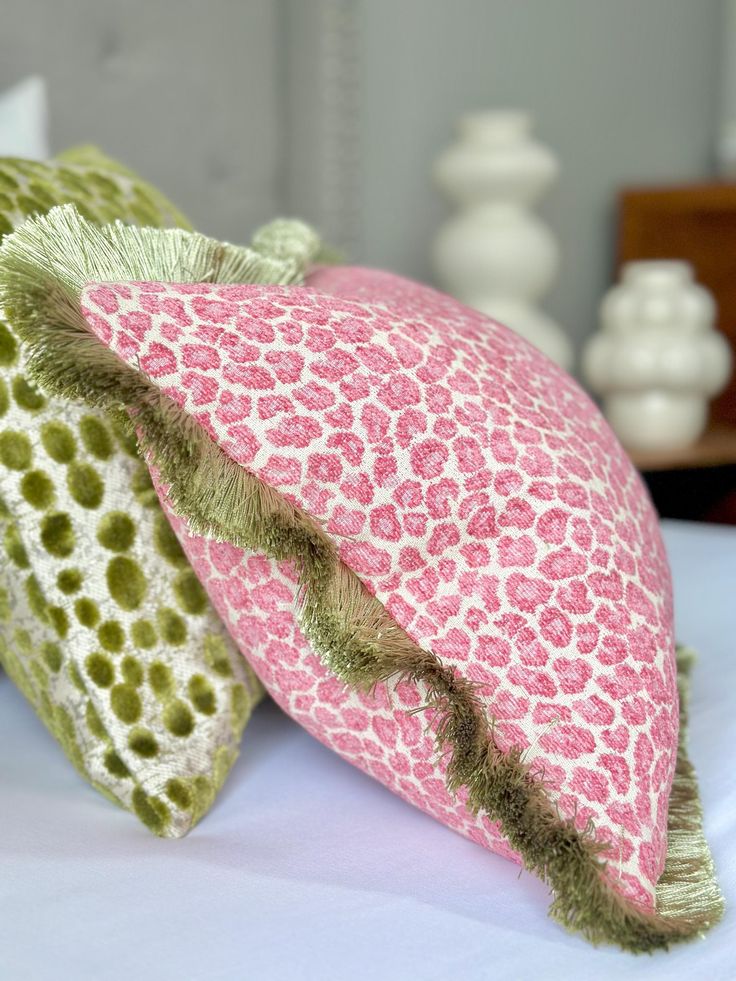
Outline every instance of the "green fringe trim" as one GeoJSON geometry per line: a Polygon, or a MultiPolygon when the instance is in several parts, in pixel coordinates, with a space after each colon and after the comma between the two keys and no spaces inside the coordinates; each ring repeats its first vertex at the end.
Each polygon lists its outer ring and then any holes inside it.
{"type": "MultiPolygon", "coordinates": [[[[431,709],[438,751],[448,759],[447,781],[452,792],[466,786],[470,808],[494,819],[528,868],[552,889],[551,917],[594,943],[614,943],[631,952],[648,952],[699,936],[720,920],[723,905],[705,840],[694,774],[684,749],[687,654],[680,655],[683,726],[670,810],[668,859],[654,913],[643,910],[617,893],[606,867],[605,845],[595,840],[593,826],[580,831],[559,813],[539,774],[532,771],[519,748],[503,753],[494,741],[493,720],[488,718],[472,684],[414,643],[337,555],[333,542],[310,517],[227,457],[198,426],[144,377],[126,365],[89,333],[79,308],[79,294],[86,280],[142,279],[137,255],[137,229],[105,230],[99,242],[83,223],[71,229],[68,216],[51,213],[45,219],[30,221],[6,240],[0,252],[0,303],[31,350],[32,368],[40,384],[57,394],[82,398],[93,405],[133,410],[143,453],[148,453],[170,487],[171,502],[195,532],[294,563],[300,577],[299,619],[304,632],[326,665],[344,682],[367,691],[386,680],[406,681],[419,687],[425,708],[431,709]],[[115,264],[119,274],[98,273],[115,264]]],[[[165,248],[185,243],[172,237],[165,248]]]]}
{"type": "Polygon", "coordinates": [[[657,884],[657,907],[672,916],[686,917],[691,906],[693,891],[698,895],[701,905],[723,912],[723,899],[717,884],[715,870],[703,830],[703,817],[696,772],[687,754],[687,737],[689,716],[690,674],[696,659],[695,651],[685,647],[677,647],[677,677],[680,712],[680,724],[676,768],[669,802],[668,825],[668,847],[665,868],[657,884]]]}

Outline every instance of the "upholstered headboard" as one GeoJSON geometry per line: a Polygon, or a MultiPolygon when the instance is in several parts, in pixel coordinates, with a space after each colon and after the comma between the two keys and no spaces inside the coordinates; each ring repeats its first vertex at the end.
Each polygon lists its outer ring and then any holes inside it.
{"type": "Polygon", "coordinates": [[[44,76],[48,84],[51,148],[56,151],[76,142],[96,143],[161,186],[203,231],[233,240],[244,240],[253,226],[267,219],[280,209],[279,133],[282,120],[279,108],[278,5],[270,0],[210,0],[206,5],[196,0],[126,0],[114,3],[109,0],[3,0],[0,39],[0,91],[32,73],[44,76]]]}

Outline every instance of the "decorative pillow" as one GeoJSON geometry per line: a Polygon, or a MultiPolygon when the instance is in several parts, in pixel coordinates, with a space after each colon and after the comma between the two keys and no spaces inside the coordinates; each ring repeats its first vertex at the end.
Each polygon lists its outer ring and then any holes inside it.
{"type": "MultiPolygon", "coordinates": [[[[199,584],[165,518],[136,447],[115,418],[62,399],[45,399],[28,379],[24,352],[9,326],[0,323],[0,538],[5,556],[0,566],[0,660],[81,773],[106,795],[132,810],[156,833],[179,837],[208,809],[238,752],[242,730],[263,689],[233,644],[199,584]]],[[[100,170],[100,153],[85,147],[73,155],[85,164],[67,165],[0,160],[0,223],[18,224],[26,213],[71,196],[89,215],[161,222],[177,216],[165,199],[118,168],[100,170]]],[[[116,276],[131,276],[133,270],[174,278],[248,279],[256,275],[282,274],[286,267],[265,257],[293,237],[294,227],[278,224],[262,233],[267,253],[233,249],[189,233],[169,232],[160,248],[155,232],[140,236],[127,229],[118,231],[121,257],[116,276]],[[174,261],[164,246],[173,236],[178,244],[174,261]],[[148,251],[125,260],[125,248],[148,251]]],[[[303,244],[314,240],[297,226],[303,244]]],[[[171,309],[171,330],[179,310],[171,309]]]]}
{"type": "Polygon", "coordinates": [[[34,349],[34,370],[50,389],[128,406],[186,553],[234,636],[278,703],[318,738],[407,799],[478,842],[523,864],[547,882],[554,893],[551,914],[592,941],[610,941],[632,950],[651,950],[698,934],[718,919],[722,904],[702,832],[694,776],[678,738],[678,707],[669,574],[654,514],[642,484],[599,413],[575,383],[517,335],[445,296],[390,275],[343,269],[316,274],[310,288],[127,283],[91,282],[79,298],[58,280],[64,251],[50,246],[39,261],[30,222],[0,253],[0,294],[34,349]],[[181,329],[172,333],[159,310],[162,300],[182,305],[181,329]]]}
{"type": "Polygon", "coordinates": [[[48,102],[46,84],[43,76],[31,75],[16,84],[11,88],[0,93],[0,155],[15,155],[43,159],[49,155],[48,146],[48,102]]]}

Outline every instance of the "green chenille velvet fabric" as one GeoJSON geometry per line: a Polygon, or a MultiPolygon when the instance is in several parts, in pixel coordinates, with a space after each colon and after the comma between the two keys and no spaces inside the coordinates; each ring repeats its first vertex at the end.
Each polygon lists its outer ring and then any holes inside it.
{"type": "MultiPolygon", "coordinates": [[[[82,405],[45,397],[27,377],[22,345],[0,316],[0,661],[81,774],[106,796],[134,812],[155,834],[180,837],[209,809],[235,758],[244,726],[263,691],[206,598],[162,512],[134,442],[114,419],[82,405]]],[[[189,227],[186,221],[161,193],[93,148],[81,148],[49,163],[0,159],[0,237],[11,231],[28,216],[70,202],[91,221],[189,227]]]]}

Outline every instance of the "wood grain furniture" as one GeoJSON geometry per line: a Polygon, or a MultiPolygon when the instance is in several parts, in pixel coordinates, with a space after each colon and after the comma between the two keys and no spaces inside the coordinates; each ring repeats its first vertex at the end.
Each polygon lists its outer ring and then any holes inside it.
{"type": "MultiPolygon", "coordinates": [[[[736,183],[714,182],[681,186],[625,189],[620,195],[617,261],[619,267],[629,261],[648,259],[685,259],[693,265],[696,279],[713,293],[718,306],[717,327],[728,340],[736,367],[736,183]]],[[[697,444],[675,453],[659,454],[632,454],[633,461],[643,473],[658,509],[663,516],[736,523],[736,370],[727,388],[712,404],[709,428],[697,444]]]]}
{"type": "MultiPolygon", "coordinates": [[[[619,266],[628,261],[647,259],[685,259],[693,265],[696,279],[712,292],[718,304],[717,326],[729,340],[736,365],[736,183],[719,182],[666,188],[626,189],[620,197],[617,261],[619,266]]],[[[736,424],[736,373],[728,387],[712,406],[712,420],[736,424]]]]}

